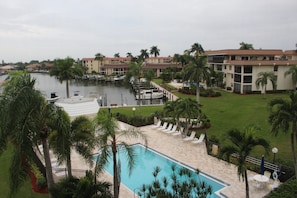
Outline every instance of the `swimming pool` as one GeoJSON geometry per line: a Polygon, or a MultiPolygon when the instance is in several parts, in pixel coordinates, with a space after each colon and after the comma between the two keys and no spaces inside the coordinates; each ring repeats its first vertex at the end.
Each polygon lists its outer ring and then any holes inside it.
{"type": "MultiPolygon", "coordinates": [[[[174,165],[178,168],[184,167],[194,172],[196,171],[193,168],[189,167],[174,160],[151,149],[146,149],[143,145],[139,144],[133,145],[136,156],[135,165],[130,176],[127,167],[127,162],[125,159],[124,152],[119,151],[118,156],[121,162],[121,183],[128,187],[132,191],[135,193],[139,191],[143,184],[151,184],[154,179],[153,174],[154,168],[157,166],[161,168],[161,172],[159,173],[158,178],[161,178],[165,176],[169,177],[172,173],[171,167],[174,165]]],[[[204,181],[208,184],[212,186],[212,190],[213,192],[210,198],[214,198],[219,197],[219,191],[228,186],[222,182],[215,179],[205,174],[200,172],[199,177],[198,175],[200,181],[204,181]]],[[[112,160],[110,159],[108,164],[104,168],[109,174],[113,175],[113,171],[112,160]]]]}

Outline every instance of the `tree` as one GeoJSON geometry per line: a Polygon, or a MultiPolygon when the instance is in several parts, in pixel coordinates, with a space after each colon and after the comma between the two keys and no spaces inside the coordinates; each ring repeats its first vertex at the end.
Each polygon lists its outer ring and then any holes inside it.
{"type": "Polygon", "coordinates": [[[94,182],[94,176],[92,172],[93,171],[86,171],[86,175],[80,179],[72,177],[62,179],[57,183],[50,189],[49,190],[53,195],[54,197],[65,198],[71,197],[84,198],[112,198],[112,193],[111,195],[110,188],[111,184],[107,182],[94,182]]]}
{"type": "Polygon", "coordinates": [[[155,57],[159,56],[160,48],[159,50],[157,46],[152,46],[150,50],[150,54],[153,55],[155,56],[153,57],[155,57]]]}
{"type": "Polygon", "coordinates": [[[203,181],[199,181],[199,169],[195,173],[185,168],[177,169],[174,165],[171,167],[172,173],[169,178],[165,177],[161,179],[158,178],[161,168],[157,166],[154,170],[153,175],[154,179],[152,183],[147,185],[143,184],[138,193],[137,192],[138,196],[147,198],[154,197],[162,197],[173,198],[178,197],[205,198],[212,194],[212,190],[211,186],[207,184],[203,181]]]}
{"type": "Polygon", "coordinates": [[[238,49],[243,50],[254,50],[253,45],[248,43],[242,42],[240,44],[240,48],[238,49]]]}
{"type": "Polygon", "coordinates": [[[69,98],[69,80],[73,79],[76,76],[82,76],[84,72],[84,71],[83,67],[79,64],[75,63],[74,59],[68,57],[64,59],[56,59],[55,61],[55,65],[50,71],[50,75],[52,76],[56,76],[59,80],[61,84],[64,80],[66,83],[66,90],[67,98],[69,98]]]}
{"type": "Polygon", "coordinates": [[[285,76],[291,75],[292,79],[292,81],[295,87],[294,89],[296,89],[297,85],[297,65],[293,66],[291,66],[289,70],[285,72],[284,76],[287,77],[285,76]]]}
{"type": "Polygon", "coordinates": [[[175,108],[177,109],[175,110],[179,117],[179,118],[183,118],[185,122],[185,127],[184,134],[185,136],[188,132],[189,128],[191,124],[191,119],[197,119],[202,113],[201,109],[198,103],[194,100],[190,98],[185,98],[178,100],[175,108]]]}
{"type": "Polygon", "coordinates": [[[149,58],[149,53],[148,55],[147,49],[142,49],[141,48],[139,57],[140,61],[144,61],[145,59],[149,58]]]}
{"type": "Polygon", "coordinates": [[[201,44],[197,43],[194,43],[191,47],[190,52],[195,54],[193,55],[197,57],[205,52],[204,51],[204,50],[201,44]]]}
{"type": "Polygon", "coordinates": [[[134,162],[134,153],[133,148],[129,146],[126,142],[121,139],[122,136],[128,138],[141,138],[145,141],[145,145],[147,145],[147,141],[145,136],[140,131],[133,128],[128,130],[119,131],[116,119],[112,116],[110,112],[103,111],[99,111],[97,115],[95,121],[97,125],[98,123],[99,129],[98,138],[98,142],[100,149],[100,154],[96,161],[95,170],[95,174],[101,171],[105,164],[109,163],[109,157],[111,157],[113,165],[113,177],[114,197],[117,198],[119,197],[120,180],[120,161],[117,157],[117,152],[120,150],[126,153],[128,163],[128,167],[129,171],[132,171],[134,162]]]}
{"type": "Polygon", "coordinates": [[[260,72],[259,74],[258,72],[258,77],[255,83],[257,88],[258,89],[261,84],[262,90],[264,87],[264,96],[266,93],[266,87],[268,83],[268,80],[270,80],[272,84],[273,89],[277,88],[276,87],[276,77],[274,73],[275,72],[260,72]]]}
{"type": "Polygon", "coordinates": [[[188,57],[187,59],[188,55],[184,54],[185,55],[175,54],[174,53],[173,60],[174,61],[181,64],[182,66],[182,67],[188,63],[188,57]]]}
{"type": "Polygon", "coordinates": [[[51,133],[49,137],[49,143],[54,152],[58,156],[58,161],[62,162],[65,161],[67,165],[68,177],[72,177],[71,158],[71,150],[72,148],[84,158],[89,164],[93,164],[93,159],[92,152],[95,146],[95,139],[94,128],[91,121],[87,117],[83,116],[76,117],[70,124],[70,119],[67,113],[63,110],[59,108],[59,113],[61,117],[64,117],[65,122],[63,127],[61,131],[56,130],[51,133]]]}
{"type": "Polygon", "coordinates": [[[291,130],[290,136],[291,140],[291,149],[293,160],[295,172],[295,176],[297,179],[297,164],[296,151],[297,129],[297,92],[293,90],[290,94],[290,100],[280,99],[275,99],[270,101],[269,104],[270,109],[269,122],[272,126],[272,130],[271,131],[277,136],[279,131],[282,131],[286,133],[290,130],[291,130]]]}
{"type": "Polygon", "coordinates": [[[120,57],[120,53],[115,53],[114,56],[115,58],[119,58],[120,57]]]}
{"type": "Polygon", "coordinates": [[[40,92],[34,89],[35,79],[31,79],[30,74],[22,73],[23,74],[13,75],[12,79],[5,85],[3,95],[0,100],[1,109],[0,136],[0,151],[3,152],[7,145],[7,140],[11,141],[14,146],[14,155],[10,170],[10,186],[12,195],[15,191],[16,192],[26,177],[26,172],[28,169],[28,162],[33,160],[33,156],[35,156],[35,152],[34,148],[41,142],[43,147],[43,152],[46,168],[47,185],[50,188],[54,183],[48,145],[47,142],[47,138],[50,132],[57,129],[64,124],[64,120],[56,114],[58,109],[55,105],[47,103],[47,102],[40,92]]]}
{"type": "Polygon", "coordinates": [[[206,66],[207,58],[206,56],[200,56],[196,57],[190,56],[189,59],[189,63],[185,66],[184,75],[184,80],[187,80],[191,82],[189,83],[195,83],[196,85],[196,99],[198,104],[200,104],[200,99],[199,101],[200,93],[200,87],[199,83],[208,79],[210,75],[209,71],[209,67],[206,66]]]}
{"type": "Polygon", "coordinates": [[[223,146],[220,150],[219,156],[222,157],[227,157],[223,159],[225,159],[229,161],[235,153],[237,157],[236,163],[235,161],[237,168],[237,173],[239,177],[239,181],[242,178],[246,185],[246,197],[249,198],[249,186],[247,172],[247,163],[246,161],[251,152],[256,146],[260,146],[264,148],[266,153],[270,152],[269,151],[269,143],[264,139],[255,137],[255,135],[260,129],[254,126],[250,125],[251,126],[247,126],[241,133],[238,129],[232,129],[227,132],[227,139],[230,140],[231,144],[226,146],[223,146]]]}
{"type": "Polygon", "coordinates": [[[134,78],[134,82],[133,83],[137,84],[137,90],[139,98],[140,98],[140,80],[143,75],[143,71],[142,62],[130,62],[129,66],[129,70],[127,74],[127,77],[132,77],[134,78]]]}

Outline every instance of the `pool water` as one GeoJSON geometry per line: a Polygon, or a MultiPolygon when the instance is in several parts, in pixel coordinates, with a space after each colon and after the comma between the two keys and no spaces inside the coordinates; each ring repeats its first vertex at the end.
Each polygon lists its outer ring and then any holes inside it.
{"type": "MultiPolygon", "coordinates": [[[[143,184],[151,184],[154,179],[153,174],[154,168],[157,166],[161,168],[161,170],[158,175],[159,180],[165,176],[169,179],[172,172],[171,168],[173,164],[178,169],[185,167],[189,169],[194,172],[196,171],[192,169],[165,156],[150,149],[146,149],[143,145],[139,144],[133,145],[134,149],[135,157],[135,164],[130,175],[128,169],[125,152],[121,151],[118,152],[118,157],[120,158],[121,166],[121,183],[128,187],[132,191],[135,193],[139,191],[143,184]]],[[[207,175],[200,172],[197,179],[200,181],[205,181],[208,185],[212,186],[212,192],[213,192],[211,196],[208,197],[212,198],[219,197],[217,193],[227,185],[207,175]]],[[[113,170],[112,159],[109,159],[109,163],[103,168],[113,176],[113,170]]]]}

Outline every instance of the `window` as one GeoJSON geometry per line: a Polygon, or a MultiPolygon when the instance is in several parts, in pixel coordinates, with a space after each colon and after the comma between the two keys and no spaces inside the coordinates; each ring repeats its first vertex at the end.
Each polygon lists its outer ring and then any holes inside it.
{"type": "Polygon", "coordinates": [[[252,66],[245,66],[244,69],[244,73],[252,73],[252,66]]]}
{"type": "Polygon", "coordinates": [[[244,85],[243,88],[243,92],[244,94],[249,93],[253,92],[252,91],[252,86],[250,85],[244,85]]]}
{"type": "Polygon", "coordinates": [[[274,71],[277,72],[278,70],[278,66],[276,64],[274,67],[274,71]]]}
{"type": "Polygon", "coordinates": [[[224,67],[225,71],[226,69],[226,64],[224,67]]]}
{"type": "Polygon", "coordinates": [[[235,66],[235,73],[241,73],[241,66],[235,66]]]}
{"type": "Polygon", "coordinates": [[[241,82],[241,75],[237,74],[235,74],[234,77],[234,82],[241,82]]]}
{"type": "Polygon", "coordinates": [[[244,81],[243,79],[244,83],[252,83],[252,76],[244,76],[244,81]]]}
{"type": "Polygon", "coordinates": [[[233,56],[235,55],[231,56],[231,60],[235,60],[235,56],[233,56]]]}
{"type": "Polygon", "coordinates": [[[222,65],[217,65],[217,69],[218,71],[222,71],[222,65]]]}

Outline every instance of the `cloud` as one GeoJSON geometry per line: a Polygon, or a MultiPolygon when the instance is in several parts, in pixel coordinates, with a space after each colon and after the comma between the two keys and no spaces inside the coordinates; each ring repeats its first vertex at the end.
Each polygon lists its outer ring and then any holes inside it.
{"type": "Polygon", "coordinates": [[[297,30],[296,13],[297,1],[287,0],[264,0],[260,1],[254,0],[247,1],[241,0],[208,1],[198,0],[181,1],[177,0],[149,0],[145,1],[133,0],[115,0],[109,1],[87,0],[66,0],[62,1],[56,0],[47,1],[29,0],[24,1],[20,0],[2,0],[0,4],[1,11],[0,16],[0,58],[8,62],[53,59],[58,57],[62,58],[68,56],[75,58],[92,57],[98,52],[110,57],[119,52],[124,57],[128,51],[137,56],[141,49],[150,49],[152,45],[157,45],[162,56],[166,56],[181,53],[195,42],[200,42],[205,49],[215,49],[238,48],[241,41],[251,43],[258,48],[294,49],[297,41],[295,34],[297,30]]]}

